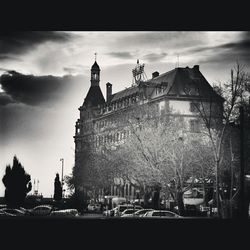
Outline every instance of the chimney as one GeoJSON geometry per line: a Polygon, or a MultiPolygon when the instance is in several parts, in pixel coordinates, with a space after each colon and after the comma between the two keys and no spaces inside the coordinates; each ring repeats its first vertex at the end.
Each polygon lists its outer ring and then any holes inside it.
{"type": "Polygon", "coordinates": [[[199,71],[199,65],[194,65],[193,68],[194,69],[198,71],[199,71]]]}
{"type": "Polygon", "coordinates": [[[106,82],[106,102],[110,102],[110,101],[112,94],[112,84],[108,82],[107,84],[106,82]]]}
{"type": "Polygon", "coordinates": [[[159,72],[157,71],[156,71],[152,73],[152,78],[154,78],[159,76],[159,72]]]}

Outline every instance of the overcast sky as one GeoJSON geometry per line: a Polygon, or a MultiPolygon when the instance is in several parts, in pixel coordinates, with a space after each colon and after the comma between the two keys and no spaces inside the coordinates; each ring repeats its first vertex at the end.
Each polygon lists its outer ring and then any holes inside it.
{"type": "MultiPolygon", "coordinates": [[[[0,178],[4,175],[6,165],[11,163],[15,153],[31,177],[33,185],[34,179],[39,179],[39,193],[49,197],[54,193],[54,179],[57,172],[61,173],[61,165],[60,158],[64,158],[64,174],[70,174],[74,163],[74,129],[75,123],[79,116],[78,108],[82,105],[90,84],[90,69],[94,61],[94,53],[97,52],[97,61],[101,69],[101,88],[105,97],[105,84],[110,81],[113,85],[113,93],[130,86],[132,82],[132,70],[138,58],[145,66],[145,71],[148,79],[155,70],[163,73],[176,67],[178,55],[180,68],[200,64],[200,71],[211,84],[225,81],[229,79],[231,69],[237,60],[245,65],[245,69],[249,72],[250,53],[250,32],[245,32],[106,32],[24,32],[0,32],[0,171],[0,178]]],[[[0,186],[0,196],[4,195],[4,187],[1,181],[0,186]]]]}

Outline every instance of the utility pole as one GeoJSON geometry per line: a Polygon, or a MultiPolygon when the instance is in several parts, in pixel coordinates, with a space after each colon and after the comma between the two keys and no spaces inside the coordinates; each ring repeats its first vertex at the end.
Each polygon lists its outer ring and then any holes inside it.
{"type": "Polygon", "coordinates": [[[63,196],[63,170],[64,164],[64,160],[62,157],[60,160],[62,163],[62,173],[61,180],[62,194],[62,198],[63,196]]]}

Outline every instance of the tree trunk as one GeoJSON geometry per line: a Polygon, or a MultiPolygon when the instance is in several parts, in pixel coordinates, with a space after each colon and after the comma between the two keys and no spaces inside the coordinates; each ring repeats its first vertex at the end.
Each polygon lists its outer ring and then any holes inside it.
{"type": "Polygon", "coordinates": [[[177,202],[177,204],[179,212],[180,215],[183,216],[185,215],[185,209],[183,199],[183,192],[178,190],[177,193],[177,198],[176,196],[177,202]]]}
{"type": "Polygon", "coordinates": [[[233,198],[233,190],[234,180],[233,176],[234,178],[233,174],[234,176],[233,167],[233,159],[232,144],[232,139],[230,136],[230,153],[231,157],[230,166],[230,176],[231,174],[230,178],[231,176],[230,181],[230,195],[229,199],[230,203],[230,218],[234,217],[233,216],[233,201],[232,196],[233,198]]]}
{"type": "Polygon", "coordinates": [[[221,215],[220,207],[219,192],[219,180],[218,176],[219,164],[219,160],[216,160],[216,172],[215,170],[216,177],[215,175],[216,179],[216,203],[218,216],[220,219],[221,215]]]}
{"type": "Polygon", "coordinates": [[[153,202],[153,208],[155,209],[159,209],[159,196],[160,194],[159,190],[155,190],[153,193],[152,204],[153,202]]]}
{"type": "Polygon", "coordinates": [[[207,207],[208,203],[208,192],[207,192],[205,180],[203,182],[203,188],[204,192],[203,196],[204,202],[207,207]]]}
{"type": "Polygon", "coordinates": [[[145,208],[149,208],[150,207],[149,200],[151,195],[149,191],[145,191],[144,198],[144,206],[145,208]]]}

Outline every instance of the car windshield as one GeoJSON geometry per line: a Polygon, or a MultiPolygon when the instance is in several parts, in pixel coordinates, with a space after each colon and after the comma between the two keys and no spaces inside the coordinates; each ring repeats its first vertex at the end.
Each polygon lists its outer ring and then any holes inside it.
{"type": "Polygon", "coordinates": [[[119,208],[120,212],[122,212],[128,208],[131,207],[129,208],[133,207],[131,205],[128,205],[124,206],[120,206],[119,208]]]}
{"type": "Polygon", "coordinates": [[[144,214],[149,211],[151,210],[141,210],[136,213],[138,214],[144,214]]]}
{"type": "Polygon", "coordinates": [[[4,211],[8,213],[17,214],[18,212],[18,211],[10,209],[8,209],[6,210],[4,211]]]}

